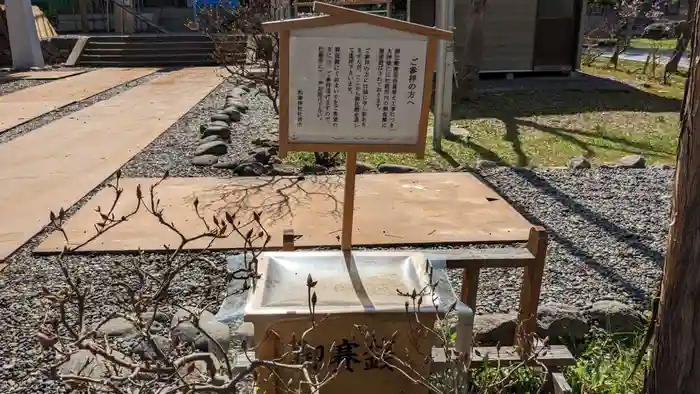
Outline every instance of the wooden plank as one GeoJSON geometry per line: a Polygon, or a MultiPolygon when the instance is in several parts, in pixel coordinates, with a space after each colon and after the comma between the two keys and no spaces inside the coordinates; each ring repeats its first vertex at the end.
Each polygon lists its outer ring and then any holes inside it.
{"type": "Polygon", "coordinates": [[[0,75],[0,80],[53,80],[61,79],[87,72],[84,70],[50,70],[48,71],[37,71],[17,72],[13,72],[0,75]]]}
{"type": "Polygon", "coordinates": [[[89,39],[89,37],[85,36],[81,36],[76,43],[72,49],[70,54],[65,64],[70,67],[74,66],[77,62],[83,50],[89,39]]]}
{"type": "Polygon", "coordinates": [[[534,257],[530,251],[524,248],[514,247],[508,247],[504,248],[476,249],[432,250],[424,250],[426,258],[430,260],[436,268],[459,269],[488,268],[500,268],[523,267],[533,261],[534,257]]]}
{"type": "Polygon", "coordinates": [[[119,85],[155,72],[156,68],[106,68],[70,77],[25,89],[0,97],[0,134],[27,121],[72,103],[84,100],[94,95],[119,85]]]}
{"type": "Polygon", "coordinates": [[[0,145],[0,207],[0,262],[48,224],[48,211],[68,208],[108,177],[162,133],[222,81],[214,68],[191,68],[173,72],[55,121],[26,134],[0,145]]]}
{"type": "MultiPolygon", "coordinates": [[[[525,242],[532,225],[495,192],[470,173],[415,173],[405,174],[357,175],[353,242],[355,246],[373,245],[465,244],[525,242]]],[[[204,227],[197,218],[192,205],[194,197],[198,198],[200,212],[207,218],[224,215],[225,211],[237,212],[243,224],[254,209],[260,212],[263,225],[271,236],[269,249],[281,249],[284,229],[293,229],[297,238],[295,248],[340,247],[340,240],[343,178],[339,176],[317,176],[300,179],[296,177],[174,178],[167,179],[158,188],[160,203],[170,221],[191,236],[201,233],[204,227]]],[[[139,212],[128,221],[85,246],[82,251],[117,251],[162,250],[164,244],[176,246],[179,238],[145,212],[139,212]]],[[[65,228],[72,243],[81,243],[93,234],[93,226],[97,218],[94,210],[99,206],[106,207],[114,201],[110,190],[105,189],[99,193],[68,221],[65,228]]],[[[135,188],[141,183],[143,191],[158,180],[151,178],[122,179],[125,197],[116,207],[115,214],[119,216],[133,210],[135,188]]],[[[35,251],[46,253],[61,252],[64,244],[60,234],[51,234],[35,251]]],[[[213,242],[212,249],[240,249],[244,246],[239,236],[213,242]]],[[[187,245],[190,250],[204,248],[208,242],[202,239],[187,245]]]]}
{"type": "Polygon", "coordinates": [[[346,155],[346,165],[345,184],[343,196],[343,212],[341,238],[341,250],[346,251],[350,251],[352,247],[353,221],[354,217],[355,189],[356,181],[356,162],[357,157],[355,152],[348,152],[346,155]]]}
{"type": "Polygon", "coordinates": [[[479,281],[480,268],[470,268],[464,270],[461,297],[462,302],[469,306],[472,311],[476,311],[477,299],[477,293],[479,281]]]}
{"type": "MultiPolygon", "coordinates": [[[[504,346],[500,348],[494,347],[476,347],[472,349],[471,360],[471,367],[476,368],[484,365],[489,366],[495,366],[497,365],[506,366],[520,363],[522,361],[515,346],[504,346]]],[[[576,364],[576,360],[566,346],[562,345],[555,345],[550,347],[546,353],[538,357],[537,361],[549,368],[568,366],[576,364]]],[[[443,348],[433,348],[432,353],[433,363],[431,371],[436,372],[443,370],[446,366],[445,352],[443,348]]],[[[532,365],[538,365],[533,362],[532,365]]]]}
{"type": "Polygon", "coordinates": [[[525,267],[523,275],[523,283],[521,288],[520,303],[518,318],[518,331],[515,339],[524,355],[524,357],[531,351],[533,339],[531,335],[534,331],[536,326],[537,315],[547,247],[547,234],[545,228],[537,226],[531,229],[527,248],[535,257],[534,262],[525,267]]]}
{"type": "Polygon", "coordinates": [[[565,376],[561,373],[555,372],[557,373],[552,373],[552,382],[554,390],[554,394],[572,394],[573,390],[566,380],[565,376]]]}

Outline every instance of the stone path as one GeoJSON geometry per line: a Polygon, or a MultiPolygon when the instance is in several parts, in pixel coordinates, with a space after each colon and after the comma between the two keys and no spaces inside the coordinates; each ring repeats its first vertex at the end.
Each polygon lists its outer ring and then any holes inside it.
{"type": "MultiPolygon", "coordinates": [[[[629,48],[619,55],[619,58],[623,60],[635,61],[643,63],[645,62],[648,55],[649,51],[642,49],[629,48]]],[[[674,52],[671,51],[660,51],[659,55],[660,59],[659,62],[664,66],[668,61],[674,52]]],[[[689,58],[687,54],[684,54],[679,63],[679,67],[684,68],[689,68],[689,58]]],[[[613,53],[613,49],[609,49],[604,52],[603,57],[611,57],[613,53]]]]}
{"type": "Polygon", "coordinates": [[[0,97],[0,134],[9,129],[42,115],[75,102],[83,100],[108,89],[155,72],[155,68],[106,68],[70,77],[22,90],[0,97]]]}
{"type": "Polygon", "coordinates": [[[223,81],[214,68],[190,68],[170,73],[58,120],[8,142],[0,145],[0,240],[0,262],[36,234],[47,224],[50,210],[58,211],[62,207],[67,209],[96,187],[163,132],[223,81]]]}

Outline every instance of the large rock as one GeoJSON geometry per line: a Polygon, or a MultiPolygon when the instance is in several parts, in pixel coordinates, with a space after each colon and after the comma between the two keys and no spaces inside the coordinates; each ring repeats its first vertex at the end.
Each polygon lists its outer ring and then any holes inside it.
{"type": "MultiPolygon", "coordinates": [[[[104,357],[94,354],[88,350],[79,350],[70,356],[66,362],[59,366],[58,371],[59,375],[76,375],[89,378],[98,379],[104,378],[115,368],[118,375],[125,375],[131,372],[127,369],[118,365],[108,361],[104,357]]],[[[116,359],[131,362],[125,355],[112,349],[111,354],[116,359]]]]}
{"type": "MultiPolygon", "coordinates": [[[[183,366],[178,369],[178,375],[187,383],[191,385],[198,383],[204,384],[211,382],[211,373],[208,369],[208,366],[206,362],[201,360],[197,360],[183,365],[183,366]]],[[[215,370],[219,372],[221,365],[215,357],[212,361],[215,370]]],[[[176,390],[177,391],[166,391],[169,392],[180,392],[176,390]]]]}
{"type": "Polygon", "coordinates": [[[254,154],[252,155],[255,161],[256,161],[262,164],[268,164],[270,159],[272,155],[269,150],[273,148],[271,148],[263,148],[256,150],[254,154]]]}
{"type": "Polygon", "coordinates": [[[206,137],[200,139],[200,143],[206,143],[216,141],[223,141],[223,139],[218,135],[210,135],[206,137]]]}
{"type": "Polygon", "coordinates": [[[416,172],[417,170],[416,168],[409,166],[395,164],[391,164],[387,163],[388,164],[382,164],[377,167],[377,170],[382,173],[407,173],[416,172]]]}
{"type": "Polygon", "coordinates": [[[256,138],[251,141],[251,145],[262,147],[273,147],[278,148],[278,143],[268,138],[256,138]]]}
{"type": "Polygon", "coordinates": [[[291,176],[296,175],[299,171],[299,169],[291,165],[277,164],[273,164],[271,167],[270,173],[273,175],[287,176],[291,176]]]}
{"type": "Polygon", "coordinates": [[[221,141],[214,141],[208,142],[202,144],[197,148],[195,152],[195,156],[208,155],[223,155],[227,153],[227,146],[225,142],[221,141]]]}
{"type": "Polygon", "coordinates": [[[644,157],[640,155],[629,155],[622,158],[617,161],[617,166],[624,168],[645,168],[646,162],[644,157]]]}
{"type": "Polygon", "coordinates": [[[491,160],[482,159],[478,159],[475,164],[475,168],[480,169],[484,169],[495,168],[499,166],[499,163],[496,162],[491,160]]]}
{"type": "Polygon", "coordinates": [[[168,323],[171,319],[169,315],[167,313],[160,311],[156,311],[155,316],[154,315],[153,311],[151,310],[152,311],[148,311],[141,313],[140,317],[142,321],[147,322],[151,321],[154,317],[156,322],[164,323],[168,323]]]}
{"type": "MultiPolygon", "coordinates": [[[[139,343],[134,346],[132,350],[134,354],[139,355],[142,359],[147,360],[155,360],[159,359],[158,354],[153,345],[147,340],[144,337],[139,343]]],[[[171,341],[170,339],[160,335],[152,335],[153,341],[163,355],[167,357],[170,352],[171,348],[171,341]]]]}
{"type": "Polygon", "coordinates": [[[210,119],[212,122],[219,121],[225,122],[226,124],[230,124],[231,120],[227,113],[216,113],[212,115],[210,119]]]}
{"type": "Polygon", "coordinates": [[[109,320],[103,325],[98,329],[97,333],[100,337],[106,335],[110,337],[121,336],[128,336],[133,335],[138,333],[138,331],[134,325],[130,321],[126,319],[121,317],[117,317],[109,320]]]}
{"type": "Polygon", "coordinates": [[[263,164],[256,162],[250,163],[243,163],[234,169],[234,173],[241,176],[259,176],[264,175],[267,171],[263,164]]]}
{"type": "Polygon", "coordinates": [[[321,174],[325,174],[328,172],[328,168],[322,165],[316,164],[311,164],[309,165],[304,165],[301,170],[303,173],[308,174],[315,174],[319,175],[321,174]]]}
{"type": "Polygon", "coordinates": [[[198,166],[209,166],[213,165],[218,162],[218,156],[214,155],[202,155],[200,156],[195,156],[195,157],[191,159],[191,164],[198,166]]]}
{"type": "Polygon", "coordinates": [[[239,106],[228,106],[220,112],[224,113],[229,116],[230,120],[234,122],[236,122],[240,121],[241,117],[241,113],[240,108],[239,106]]]}
{"type": "Polygon", "coordinates": [[[230,127],[214,126],[209,126],[201,133],[201,138],[205,138],[212,135],[217,135],[224,140],[230,140],[230,127]]]}
{"type": "Polygon", "coordinates": [[[537,327],[538,335],[543,338],[548,336],[550,339],[550,343],[557,344],[564,342],[567,343],[567,339],[581,340],[590,331],[590,326],[587,321],[581,310],[571,305],[556,303],[549,303],[539,307],[538,312],[538,322],[537,327]]]}
{"type": "Polygon", "coordinates": [[[227,161],[219,162],[213,165],[212,167],[220,169],[234,169],[238,167],[241,163],[237,160],[232,160],[234,161],[227,161]]]}
{"type": "Polygon", "coordinates": [[[244,86],[244,85],[241,85],[237,86],[227,93],[226,98],[227,99],[241,99],[246,96],[250,89],[244,86]]]}
{"type": "Polygon", "coordinates": [[[587,169],[591,168],[591,164],[589,160],[586,158],[582,156],[577,156],[579,157],[572,158],[568,163],[568,167],[571,169],[587,169]]]}
{"type": "Polygon", "coordinates": [[[178,310],[173,317],[171,324],[171,336],[182,342],[193,344],[197,349],[214,353],[220,358],[224,357],[230,346],[230,331],[227,325],[216,320],[214,315],[206,310],[202,311],[192,308],[185,310],[178,310]],[[193,314],[199,318],[198,329],[192,322],[192,316],[193,314]],[[216,343],[209,339],[202,331],[212,338],[216,343]],[[223,350],[223,354],[216,344],[217,342],[223,350]]]}
{"type": "Polygon", "coordinates": [[[369,164],[364,162],[360,161],[356,162],[356,173],[359,174],[368,173],[376,171],[376,170],[373,166],[369,164]]]}
{"type": "Polygon", "coordinates": [[[514,342],[515,332],[517,325],[517,314],[513,313],[497,313],[495,314],[480,315],[475,317],[474,326],[474,339],[477,344],[486,346],[500,344],[504,346],[511,346],[514,342]]]}
{"type": "Polygon", "coordinates": [[[210,122],[209,126],[222,127],[229,128],[230,124],[228,122],[219,120],[215,120],[215,121],[210,122]]]}
{"type": "Polygon", "coordinates": [[[631,306],[622,303],[614,300],[601,300],[590,305],[585,312],[590,321],[597,323],[599,327],[611,332],[631,333],[638,329],[644,325],[644,319],[642,315],[631,306]]]}

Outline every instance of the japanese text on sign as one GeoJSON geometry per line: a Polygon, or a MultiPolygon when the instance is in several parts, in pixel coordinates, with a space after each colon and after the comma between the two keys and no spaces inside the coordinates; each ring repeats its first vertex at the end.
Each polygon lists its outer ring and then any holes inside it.
{"type": "Polygon", "coordinates": [[[289,134],[291,142],[322,143],[364,143],[417,144],[418,130],[422,109],[427,41],[421,38],[374,40],[347,38],[292,36],[290,43],[290,76],[289,134]],[[316,102],[304,99],[315,93],[317,98],[316,102]]]}
{"type": "MultiPolygon", "coordinates": [[[[327,352],[325,346],[321,345],[316,346],[312,349],[308,347],[296,355],[293,361],[297,364],[304,362],[310,362],[313,369],[318,371],[321,364],[326,362],[330,368],[338,368],[340,365],[345,370],[349,372],[355,372],[358,367],[364,370],[371,370],[375,369],[393,371],[393,367],[390,364],[393,359],[393,350],[390,342],[386,347],[375,338],[372,338],[372,341],[365,346],[347,339],[343,339],[332,347],[332,351],[327,352]],[[383,358],[378,356],[383,353],[383,358]]],[[[294,346],[299,346],[297,342],[294,346]]]]}

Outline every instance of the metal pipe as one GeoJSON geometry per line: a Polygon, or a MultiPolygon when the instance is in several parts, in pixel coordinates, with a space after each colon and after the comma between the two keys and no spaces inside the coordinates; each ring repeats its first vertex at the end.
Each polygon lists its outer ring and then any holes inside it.
{"type": "MultiPolygon", "coordinates": [[[[446,81],[446,42],[440,39],[438,46],[436,64],[436,76],[434,100],[435,100],[434,110],[433,149],[437,151],[442,151],[441,145],[441,141],[443,137],[443,132],[444,127],[443,123],[444,119],[442,115],[444,108],[444,92],[446,81]]],[[[447,4],[448,0],[435,0],[435,23],[438,28],[446,28],[448,17],[448,9],[447,4]]]]}

